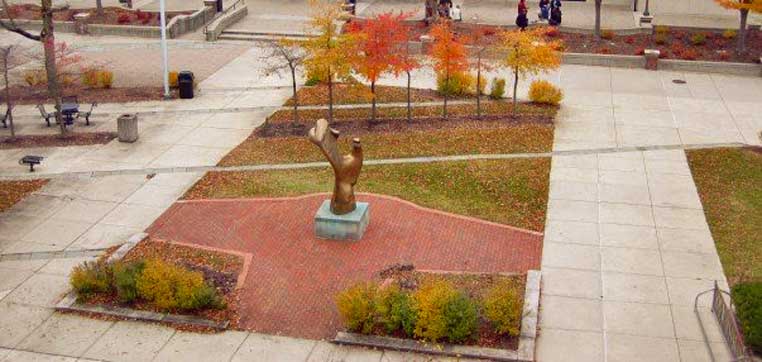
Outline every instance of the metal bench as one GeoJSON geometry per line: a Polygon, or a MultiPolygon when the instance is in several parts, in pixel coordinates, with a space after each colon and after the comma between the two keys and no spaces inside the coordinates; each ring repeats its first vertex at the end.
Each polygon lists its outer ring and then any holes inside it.
{"type": "Polygon", "coordinates": [[[46,122],[48,127],[52,126],[51,125],[50,120],[51,118],[55,119],[56,117],[56,113],[54,112],[47,112],[43,104],[39,104],[36,106],[40,112],[41,116],[43,117],[46,122]]]}
{"type": "Polygon", "coordinates": [[[30,169],[30,172],[34,172],[34,166],[37,165],[41,164],[41,163],[44,158],[43,156],[27,155],[26,155],[19,160],[19,164],[22,165],[29,165],[30,169]]]}
{"type": "Polygon", "coordinates": [[[93,111],[94,107],[98,106],[97,105],[97,102],[92,102],[89,111],[85,112],[78,112],[77,115],[78,119],[80,117],[85,117],[87,127],[88,126],[90,125],[89,121],[89,117],[90,117],[93,111]]]}

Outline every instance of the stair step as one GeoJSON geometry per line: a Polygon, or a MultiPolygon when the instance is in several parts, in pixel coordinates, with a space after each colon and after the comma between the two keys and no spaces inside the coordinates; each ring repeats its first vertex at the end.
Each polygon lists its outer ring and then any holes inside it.
{"type": "Polygon", "coordinates": [[[266,36],[276,38],[282,37],[293,38],[308,38],[315,36],[307,33],[297,33],[275,32],[262,32],[243,30],[224,30],[222,34],[244,35],[255,36],[266,36]]]}
{"type": "Polygon", "coordinates": [[[227,40],[250,41],[273,42],[282,39],[292,40],[297,41],[304,40],[304,38],[287,37],[277,36],[256,35],[240,34],[233,34],[224,32],[217,38],[220,40],[227,40]]]}

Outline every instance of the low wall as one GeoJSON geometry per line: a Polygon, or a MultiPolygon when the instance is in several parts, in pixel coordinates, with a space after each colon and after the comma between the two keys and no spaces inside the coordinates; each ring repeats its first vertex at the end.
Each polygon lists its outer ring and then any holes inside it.
{"type": "Polygon", "coordinates": [[[240,7],[229,13],[225,14],[210,24],[207,30],[206,35],[206,41],[216,41],[222,32],[227,28],[245,17],[248,13],[248,9],[245,4],[240,7]]]}
{"type": "Polygon", "coordinates": [[[202,27],[212,20],[216,14],[216,8],[211,6],[207,6],[189,15],[181,15],[173,18],[168,25],[168,38],[175,38],[187,33],[194,31],[202,27]]]}
{"type": "Polygon", "coordinates": [[[641,56],[616,55],[602,54],[576,53],[563,53],[562,58],[563,64],[587,65],[592,66],[603,66],[623,68],[645,68],[645,57],[641,56]]]}
{"type": "Polygon", "coordinates": [[[697,72],[725,74],[747,76],[762,76],[762,64],[742,63],[719,62],[699,61],[694,61],[667,59],[659,59],[658,66],[660,70],[697,72]]]}

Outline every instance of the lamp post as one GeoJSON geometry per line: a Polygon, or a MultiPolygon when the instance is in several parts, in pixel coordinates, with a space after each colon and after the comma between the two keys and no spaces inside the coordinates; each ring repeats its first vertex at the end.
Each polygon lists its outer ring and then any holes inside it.
{"type": "Polygon", "coordinates": [[[166,37],[166,21],[165,0],[160,0],[160,15],[161,37],[162,63],[162,74],[164,90],[164,98],[167,99],[171,98],[169,90],[168,63],[168,57],[166,37]]]}
{"type": "Polygon", "coordinates": [[[645,4],[645,8],[643,14],[643,16],[648,17],[650,16],[649,5],[649,0],[646,0],[645,4]]]}

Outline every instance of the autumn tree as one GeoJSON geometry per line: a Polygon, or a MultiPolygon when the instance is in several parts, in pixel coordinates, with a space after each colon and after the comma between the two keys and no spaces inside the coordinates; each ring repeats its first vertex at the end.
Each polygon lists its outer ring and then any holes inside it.
{"type": "Polygon", "coordinates": [[[12,112],[14,106],[9,71],[23,64],[24,61],[22,56],[17,51],[17,45],[8,45],[0,47],[0,65],[2,68],[4,84],[4,93],[6,104],[6,122],[10,131],[10,138],[11,140],[15,139],[15,127],[13,121],[13,116],[12,112]]]}
{"type": "Polygon", "coordinates": [[[746,48],[747,24],[749,12],[762,13],[762,0],[715,0],[719,5],[727,9],[731,9],[738,10],[740,14],[740,23],[737,42],[737,52],[744,52],[746,48]]]}
{"type": "Polygon", "coordinates": [[[601,14],[602,0],[595,0],[594,4],[595,6],[595,28],[594,34],[595,32],[596,39],[600,40],[601,38],[601,14]]]}
{"type": "Polygon", "coordinates": [[[333,88],[334,82],[349,79],[351,73],[352,53],[354,38],[351,34],[343,34],[338,31],[337,21],[342,13],[342,1],[332,1],[328,3],[322,3],[318,0],[309,0],[312,10],[311,25],[317,34],[301,44],[306,52],[305,66],[323,76],[328,86],[329,106],[329,122],[333,122],[333,88]]]}
{"type": "Polygon", "coordinates": [[[297,82],[296,74],[297,68],[301,66],[304,61],[306,55],[299,42],[284,38],[277,41],[269,43],[269,52],[261,59],[268,64],[262,71],[264,75],[268,76],[274,74],[279,74],[285,71],[290,72],[292,83],[293,111],[293,123],[298,122],[298,105],[297,82]]]}
{"type": "Polygon", "coordinates": [[[395,45],[396,50],[395,53],[399,56],[398,61],[399,61],[398,65],[394,70],[395,75],[398,76],[402,73],[405,73],[407,79],[406,88],[407,114],[408,123],[412,121],[411,90],[411,72],[421,67],[421,64],[416,56],[412,51],[410,47],[410,42],[413,36],[412,32],[406,31],[404,33],[405,38],[403,39],[395,45]]]}
{"type": "Polygon", "coordinates": [[[471,37],[471,44],[472,60],[471,67],[476,69],[476,91],[477,117],[481,119],[481,114],[482,78],[482,71],[488,71],[493,67],[489,61],[489,54],[492,49],[492,44],[488,36],[488,30],[484,27],[477,27],[474,31],[471,37]]]}
{"type": "Polygon", "coordinates": [[[561,57],[559,51],[560,43],[556,41],[550,42],[544,39],[545,28],[537,28],[532,30],[520,31],[506,31],[501,34],[501,45],[506,54],[502,61],[503,65],[508,68],[514,73],[513,96],[513,113],[515,114],[517,106],[517,91],[519,78],[529,75],[534,75],[551,70],[556,69],[560,66],[561,57]]]}
{"type": "MultiPolygon", "coordinates": [[[[52,0],[41,0],[42,27],[38,35],[25,30],[16,24],[12,16],[6,11],[7,20],[0,20],[0,27],[29,39],[42,43],[44,52],[44,61],[46,72],[48,93],[49,97],[54,100],[56,112],[56,120],[60,127],[61,135],[66,135],[66,128],[61,116],[61,94],[58,79],[56,59],[56,51],[53,21],[54,12],[62,9],[53,9],[52,0]]],[[[8,9],[9,7],[6,0],[2,0],[3,8],[8,9]]]]}
{"type": "MultiPolygon", "coordinates": [[[[441,20],[432,28],[429,34],[434,40],[431,48],[430,55],[433,61],[433,67],[438,76],[444,81],[444,84],[449,85],[451,78],[454,74],[465,72],[468,68],[468,60],[465,46],[461,38],[455,34],[449,21],[441,20]]],[[[447,111],[448,91],[444,91],[443,117],[447,119],[447,111]]]]}
{"type": "Polygon", "coordinates": [[[363,22],[354,22],[350,24],[349,31],[355,35],[355,46],[356,52],[353,66],[355,71],[369,82],[372,98],[371,117],[372,121],[376,121],[376,83],[381,76],[388,73],[392,73],[401,67],[401,54],[397,53],[396,44],[407,40],[406,31],[402,22],[407,18],[405,14],[394,15],[390,12],[377,15],[363,22]]]}

